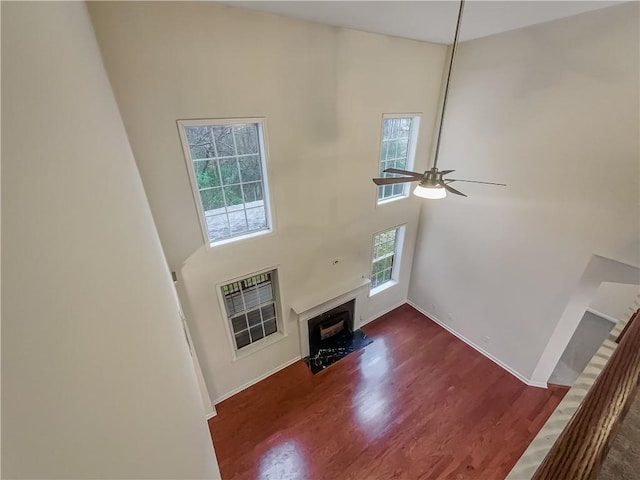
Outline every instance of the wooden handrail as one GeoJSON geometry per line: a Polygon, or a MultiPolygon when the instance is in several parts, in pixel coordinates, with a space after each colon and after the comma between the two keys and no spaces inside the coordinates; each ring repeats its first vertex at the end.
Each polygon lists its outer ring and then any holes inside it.
{"type": "Polygon", "coordinates": [[[551,449],[534,475],[533,480],[591,480],[596,477],[618,428],[636,394],[640,372],[640,321],[630,322],[619,344],[580,406],[551,449]]]}
{"type": "Polygon", "coordinates": [[[638,309],[632,316],[624,327],[623,329],[616,339],[616,343],[620,343],[622,339],[625,335],[627,331],[631,326],[638,318],[640,315],[640,309],[638,309]]]}

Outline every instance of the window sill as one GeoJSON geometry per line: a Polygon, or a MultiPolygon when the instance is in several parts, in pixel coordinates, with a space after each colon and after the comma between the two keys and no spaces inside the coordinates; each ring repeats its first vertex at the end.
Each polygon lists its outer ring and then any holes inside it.
{"type": "MultiPolygon", "coordinates": [[[[240,360],[253,354],[280,341],[285,339],[288,336],[284,333],[280,332],[277,332],[273,334],[250,345],[239,350],[234,349],[233,356],[233,361],[240,360]]],[[[280,325],[277,326],[280,328],[280,325]]]]}
{"type": "Polygon", "coordinates": [[[369,293],[369,297],[371,297],[384,291],[398,284],[398,281],[393,279],[388,281],[383,284],[371,289],[369,293]]]}
{"type": "Polygon", "coordinates": [[[254,232],[244,235],[240,235],[209,243],[209,248],[213,249],[220,246],[225,245],[257,237],[268,234],[273,233],[273,229],[271,228],[266,229],[254,232]]]}
{"type": "Polygon", "coordinates": [[[402,200],[409,198],[409,194],[405,195],[403,195],[387,199],[377,201],[376,206],[380,206],[393,203],[402,200]]]}

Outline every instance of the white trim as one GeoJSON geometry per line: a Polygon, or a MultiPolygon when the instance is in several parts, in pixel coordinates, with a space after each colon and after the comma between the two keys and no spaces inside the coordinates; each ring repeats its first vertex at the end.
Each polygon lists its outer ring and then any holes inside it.
{"type": "Polygon", "coordinates": [[[378,206],[389,204],[398,201],[406,199],[410,197],[410,195],[403,195],[405,196],[400,196],[392,197],[382,200],[377,203],[378,206]]]}
{"type": "Polygon", "coordinates": [[[253,238],[274,233],[273,229],[269,228],[269,229],[260,230],[244,234],[234,236],[213,242],[209,242],[209,248],[214,248],[230,244],[236,242],[253,238]]]}
{"type": "Polygon", "coordinates": [[[177,120],[179,135],[195,205],[198,215],[204,242],[207,249],[211,249],[234,242],[252,238],[260,235],[274,233],[276,228],[275,223],[274,207],[270,192],[270,180],[267,172],[269,160],[267,136],[266,118],[262,117],[254,118],[193,119],[177,120]],[[258,127],[258,147],[261,166],[265,216],[267,225],[264,229],[233,235],[220,240],[210,241],[205,213],[201,199],[190,150],[185,127],[199,126],[204,127],[219,125],[245,125],[255,123],[258,127]]]}
{"type": "Polygon", "coordinates": [[[217,409],[216,411],[215,406],[212,402],[212,408],[213,408],[212,412],[208,413],[206,417],[207,421],[211,419],[212,418],[217,416],[217,409]]]}
{"type": "Polygon", "coordinates": [[[283,369],[291,365],[299,360],[301,360],[301,356],[298,355],[292,359],[274,368],[254,379],[234,389],[227,393],[220,396],[213,401],[214,406],[219,403],[227,399],[251,386],[259,382],[283,369]]]}
{"type": "Polygon", "coordinates": [[[391,276],[390,280],[372,289],[370,285],[368,297],[371,297],[380,292],[396,285],[399,283],[400,269],[400,265],[403,252],[407,223],[403,223],[374,233],[371,240],[370,261],[370,266],[369,275],[371,282],[373,275],[373,262],[379,258],[374,259],[375,241],[376,236],[394,230],[396,231],[394,242],[393,261],[391,276]]]}
{"type": "MultiPolygon", "coordinates": [[[[294,358],[282,364],[252,380],[233,390],[232,391],[220,396],[211,403],[214,408],[214,412],[206,417],[208,419],[212,418],[218,414],[216,412],[215,405],[225,400],[251,386],[259,382],[285,368],[302,359],[303,358],[299,355],[294,358]]],[[[405,299],[389,308],[386,309],[376,314],[365,321],[360,323],[359,328],[379,318],[404,304],[409,302],[405,299]]]]}
{"type": "Polygon", "coordinates": [[[545,382],[540,382],[534,381],[530,379],[522,382],[526,384],[526,385],[538,388],[547,389],[548,389],[548,384],[545,382]]]}
{"type": "Polygon", "coordinates": [[[369,296],[370,297],[372,297],[392,287],[393,287],[399,283],[398,281],[392,278],[392,279],[372,289],[370,289],[369,296]]]}
{"type": "Polygon", "coordinates": [[[395,119],[400,118],[400,119],[404,118],[415,117],[421,117],[423,114],[423,112],[404,112],[402,113],[383,113],[383,119],[386,118],[390,118],[395,119]]]}
{"type": "Polygon", "coordinates": [[[215,286],[220,311],[231,348],[233,362],[247,357],[265,348],[285,339],[287,335],[282,307],[281,303],[279,281],[279,264],[247,274],[238,276],[233,279],[218,283],[215,286]],[[224,296],[222,292],[222,287],[231,283],[241,281],[247,278],[263,274],[266,273],[272,273],[271,284],[275,305],[277,332],[267,336],[238,350],[236,346],[234,334],[231,327],[231,323],[226,310],[224,296]]]}
{"type": "MultiPolygon", "coordinates": [[[[244,347],[239,350],[235,348],[235,339],[233,338],[234,343],[233,346],[235,350],[233,360],[234,362],[245,358],[254,354],[287,338],[287,334],[281,331],[277,331],[252,343],[244,347]]],[[[280,329],[280,325],[276,317],[276,324],[280,329]]]]}
{"type": "Polygon", "coordinates": [[[523,375],[504,363],[482,348],[471,341],[451,327],[434,316],[421,308],[409,300],[406,302],[411,306],[456,337],[501,367],[522,382],[529,386],[547,389],[548,388],[546,383],[536,382],[532,381],[523,375]]]}
{"type": "Polygon", "coordinates": [[[599,287],[604,282],[633,285],[640,285],[640,267],[631,265],[609,258],[594,254],[590,258],[562,313],[531,375],[532,379],[542,382],[547,382],[576,330],[580,322],[596,295],[599,287]]]}
{"type": "Polygon", "coordinates": [[[370,283],[366,278],[361,285],[333,298],[318,304],[313,307],[303,311],[298,316],[298,324],[300,348],[300,355],[302,359],[309,355],[309,338],[308,321],[313,318],[341,305],[354,300],[353,325],[355,329],[359,329],[360,325],[359,321],[360,317],[359,314],[363,297],[363,288],[370,283]]]}
{"type": "MultiPolygon", "coordinates": [[[[422,119],[423,112],[418,112],[414,113],[383,113],[380,131],[380,137],[376,176],[379,176],[381,166],[384,140],[384,124],[386,119],[411,118],[412,122],[408,142],[406,170],[412,171],[414,167],[418,141],[420,124],[422,119]]],[[[409,199],[411,195],[411,189],[409,184],[403,184],[403,194],[401,195],[380,200],[378,197],[379,187],[378,185],[375,190],[375,207],[387,204],[397,200],[409,199]]]]}
{"type": "Polygon", "coordinates": [[[615,324],[616,324],[620,321],[619,320],[609,315],[603,313],[591,308],[587,308],[586,311],[590,313],[615,324]]]}
{"type": "Polygon", "coordinates": [[[186,318],[178,292],[178,288],[179,284],[176,275],[176,279],[173,283],[175,295],[175,300],[177,303],[179,316],[183,327],[186,341],[192,361],[193,366],[202,400],[202,403],[207,420],[216,414],[215,407],[211,404],[211,399],[198,358],[186,318]]]}
{"type": "Polygon", "coordinates": [[[382,311],[375,314],[366,320],[360,322],[360,328],[377,319],[408,302],[405,298],[403,300],[396,304],[382,311]]]}

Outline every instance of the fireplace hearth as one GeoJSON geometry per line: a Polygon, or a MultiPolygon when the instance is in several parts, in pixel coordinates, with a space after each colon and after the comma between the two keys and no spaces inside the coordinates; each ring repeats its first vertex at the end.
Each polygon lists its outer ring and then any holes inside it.
{"type": "Polygon", "coordinates": [[[339,306],[313,318],[308,321],[309,341],[309,356],[304,359],[314,375],[353,352],[373,342],[360,330],[354,330],[354,313],[355,299],[339,306]]]}

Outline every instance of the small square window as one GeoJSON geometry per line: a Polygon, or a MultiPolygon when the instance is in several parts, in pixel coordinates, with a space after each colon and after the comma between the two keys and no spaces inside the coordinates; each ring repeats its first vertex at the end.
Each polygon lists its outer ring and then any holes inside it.
{"type": "MultiPolygon", "coordinates": [[[[392,178],[402,176],[383,172],[388,168],[394,168],[406,170],[411,170],[414,163],[420,116],[384,115],[383,120],[380,166],[380,176],[384,178],[392,178]]],[[[407,197],[409,190],[409,183],[378,186],[378,203],[393,199],[407,197]]]]}
{"type": "Polygon", "coordinates": [[[234,341],[235,350],[240,350],[268,336],[278,332],[277,300],[274,294],[274,283],[276,275],[276,270],[254,275],[222,286],[221,291],[226,314],[234,341]]]}
{"type": "Polygon", "coordinates": [[[397,280],[399,271],[399,258],[404,229],[404,225],[374,235],[373,244],[371,278],[371,285],[370,283],[371,294],[375,294],[376,291],[388,284],[390,285],[397,280]]]}
{"type": "Polygon", "coordinates": [[[233,239],[239,239],[258,232],[271,230],[270,210],[266,178],[266,169],[263,126],[263,119],[255,120],[227,120],[179,121],[180,133],[196,202],[199,206],[201,224],[205,235],[211,245],[233,239]]]}

